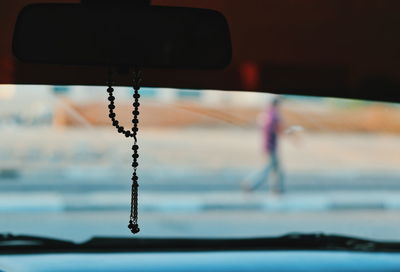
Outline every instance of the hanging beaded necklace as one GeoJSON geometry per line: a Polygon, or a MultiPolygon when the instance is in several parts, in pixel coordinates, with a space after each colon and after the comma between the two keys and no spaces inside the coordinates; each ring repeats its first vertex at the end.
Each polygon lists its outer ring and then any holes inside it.
{"type": "Polygon", "coordinates": [[[115,98],[113,94],[114,90],[112,86],[113,85],[112,78],[111,80],[112,74],[110,69],[109,78],[107,83],[108,87],[107,90],[109,103],[108,107],[109,111],[109,117],[112,121],[112,125],[117,129],[118,133],[124,134],[128,138],[133,138],[134,140],[132,147],[133,154],[132,155],[133,161],[132,163],[133,171],[131,179],[132,181],[131,190],[131,194],[130,217],[128,227],[133,234],[139,233],[140,229],[138,225],[138,187],[139,187],[137,174],[138,162],[139,155],[138,152],[139,147],[137,141],[138,125],[139,121],[138,117],[139,113],[139,109],[140,103],[139,104],[140,93],[139,95],[140,84],[142,80],[141,77],[141,72],[138,70],[136,68],[133,77],[133,88],[134,92],[133,97],[134,101],[132,105],[133,105],[133,109],[132,113],[133,117],[132,122],[132,130],[126,130],[120,123],[116,118],[116,113],[114,112],[115,106],[115,98]]]}

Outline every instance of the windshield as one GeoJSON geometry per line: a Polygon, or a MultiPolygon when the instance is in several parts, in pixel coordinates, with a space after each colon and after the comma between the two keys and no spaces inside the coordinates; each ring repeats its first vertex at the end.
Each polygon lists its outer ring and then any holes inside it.
{"type": "MultiPolygon", "coordinates": [[[[140,237],[249,237],[274,236],[294,232],[320,232],[396,241],[400,235],[400,110],[399,104],[393,104],[341,99],[274,95],[263,93],[183,90],[142,88],[138,141],[140,149],[138,174],[140,178],[139,209],[140,237]]],[[[130,205],[131,149],[132,141],[117,133],[108,117],[106,88],[81,86],[1,85],[0,93],[0,232],[7,233],[37,235],[80,241],[96,236],[131,236],[128,226],[130,205]]],[[[117,116],[126,127],[131,123],[131,88],[119,87],[115,90],[117,116]]]]}

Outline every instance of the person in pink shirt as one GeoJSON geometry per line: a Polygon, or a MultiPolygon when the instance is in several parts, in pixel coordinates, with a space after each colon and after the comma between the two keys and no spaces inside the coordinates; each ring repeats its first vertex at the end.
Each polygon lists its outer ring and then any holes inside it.
{"type": "Polygon", "coordinates": [[[270,187],[271,192],[275,194],[282,194],[284,191],[284,176],[279,155],[279,151],[278,147],[279,143],[279,136],[282,130],[282,123],[280,109],[281,97],[275,97],[272,101],[266,112],[263,122],[263,147],[268,159],[266,164],[260,173],[258,173],[256,177],[243,183],[243,186],[246,191],[253,191],[260,187],[263,183],[267,183],[272,173],[275,178],[270,187]]]}

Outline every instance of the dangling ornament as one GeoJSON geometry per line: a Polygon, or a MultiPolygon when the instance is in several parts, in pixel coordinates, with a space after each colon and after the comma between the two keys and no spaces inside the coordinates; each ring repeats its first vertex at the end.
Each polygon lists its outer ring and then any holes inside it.
{"type": "Polygon", "coordinates": [[[109,109],[109,117],[112,121],[112,125],[116,128],[118,132],[124,134],[127,138],[131,137],[135,140],[132,146],[133,155],[132,153],[133,163],[132,161],[133,173],[131,179],[132,180],[131,193],[131,201],[130,218],[129,222],[128,227],[133,234],[139,233],[140,229],[138,225],[138,187],[139,187],[137,174],[138,162],[139,155],[138,152],[139,147],[137,141],[138,126],[139,120],[138,118],[139,114],[139,110],[140,102],[139,104],[140,93],[139,95],[140,84],[142,80],[141,77],[141,72],[138,70],[136,68],[133,77],[133,91],[134,89],[133,97],[134,101],[132,105],[133,105],[133,109],[132,113],[133,117],[132,122],[132,130],[126,130],[119,122],[116,118],[116,113],[114,112],[115,106],[115,98],[113,94],[114,89],[112,88],[113,83],[111,78],[112,74],[111,69],[109,75],[109,79],[107,83],[108,86],[107,91],[109,95],[108,97],[109,103],[108,107],[109,109]]]}

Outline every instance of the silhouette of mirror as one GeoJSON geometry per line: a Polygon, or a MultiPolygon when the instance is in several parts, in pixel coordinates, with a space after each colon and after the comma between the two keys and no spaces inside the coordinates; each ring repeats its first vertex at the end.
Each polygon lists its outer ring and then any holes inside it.
{"type": "Polygon", "coordinates": [[[103,4],[98,5],[70,4],[34,4],[26,7],[20,12],[15,28],[13,44],[14,55],[20,60],[37,63],[76,65],[94,65],[99,66],[108,65],[128,67],[158,68],[199,69],[212,69],[223,68],[228,65],[231,59],[231,45],[228,25],[223,15],[216,11],[203,9],[155,6],[141,7],[131,5],[103,4]]]}

